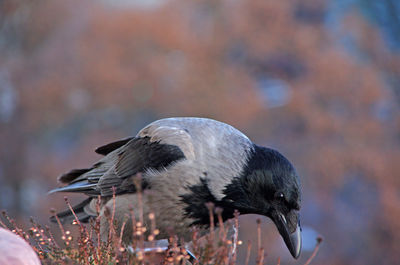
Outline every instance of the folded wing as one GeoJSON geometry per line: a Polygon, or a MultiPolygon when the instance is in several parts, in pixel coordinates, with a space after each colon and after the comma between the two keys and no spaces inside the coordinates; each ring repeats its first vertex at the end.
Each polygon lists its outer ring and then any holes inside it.
{"type": "MultiPolygon", "coordinates": [[[[191,146],[190,137],[178,129],[174,132],[175,129],[165,127],[145,133],[135,137],[123,139],[97,148],[96,152],[105,156],[91,167],[83,169],[75,169],[59,177],[59,181],[68,185],[50,191],[50,193],[59,192],[74,192],[83,193],[91,197],[72,208],[77,211],[80,220],[87,221],[89,216],[95,211],[90,211],[90,215],[86,210],[90,204],[92,199],[100,195],[104,198],[112,196],[115,188],[115,194],[135,193],[137,189],[132,178],[138,173],[143,173],[149,170],[166,170],[170,165],[187,158],[179,146],[175,145],[177,139],[180,146],[185,146],[185,143],[190,146],[184,150],[190,150],[191,146]],[[179,140],[176,138],[183,138],[179,140]]],[[[63,221],[68,220],[72,220],[70,211],[67,210],[57,215],[63,221]]],[[[142,179],[142,189],[150,188],[145,179],[142,179]]]]}

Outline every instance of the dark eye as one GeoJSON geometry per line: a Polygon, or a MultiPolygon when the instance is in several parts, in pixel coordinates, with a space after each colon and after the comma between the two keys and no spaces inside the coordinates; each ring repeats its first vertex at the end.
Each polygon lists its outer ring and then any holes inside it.
{"type": "Polygon", "coordinates": [[[283,193],[282,192],[278,192],[275,194],[275,198],[278,200],[285,200],[285,197],[283,193]]]}

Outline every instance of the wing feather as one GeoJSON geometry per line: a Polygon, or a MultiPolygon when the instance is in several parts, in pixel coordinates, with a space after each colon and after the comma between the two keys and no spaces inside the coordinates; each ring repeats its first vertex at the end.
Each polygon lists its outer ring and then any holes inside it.
{"type": "Polygon", "coordinates": [[[95,148],[95,152],[102,155],[106,155],[115,150],[125,145],[131,140],[134,138],[132,137],[127,137],[129,138],[122,139],[105,145],[101,146],[96,149],[95,148]]]}
{"type": "MultiPolygon", "coordinates": [[[[161,170],[181,159],[185,159],[185,155],[178,146],[162,143],[158,137],[156,141],[151,141],[151,137],[146,136],[144,137],[134,137],[122,146],[109,153],[103,158],[88,169],[81,169],[73,170],[68,173],[61,176],[60,179],[64,182],[69,181],[68,185],[52,190],[51,193],[56,192],[81,192],[91,196],[97,195],[108,196],[112,196],[114,186],[117,194],[137,192],[132,177],[140,172],[144,173],[147,170],[161,170]]],[[[143,179],[142,188],[147,188],[147,183],[143,179]]]]}

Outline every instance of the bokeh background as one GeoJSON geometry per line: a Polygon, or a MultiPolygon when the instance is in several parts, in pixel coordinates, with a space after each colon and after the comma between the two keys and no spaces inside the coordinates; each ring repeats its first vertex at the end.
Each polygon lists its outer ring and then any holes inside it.
{"type": "MultiPolygon", "coordinates": [[[[297,262],[292,259],[271,222],[263,217],[263,240],[267,255],[266,264],[275,264],[279,256],[285,264],[303,264],[313,249],[316,235],[321,234],[325,240],[313,264],[399,264],[400,260],[400,35],[400,0],[350,0],[223,0],[219,1],[129,0],[1,0],[0,5],[0,209],[4,209],[22,224],[27,224],[30,215],[47,224],[50,208],[64,209],[63,195],[47,195],[46,192],[57,185],[56,176],[70,169],[84,167],[100,158],[93,151],[96,147],[108,142],[134,134],[147,123],[159,118],[175,116],[198,116],[214,118],[231,124],[244,132],[256,143],[279,149],[294,163],[302,179],[303,191],[302,221],[304,236],[302,258],[297,262]]],[[[255,216],[241,217],[241,237],[245,243],[241,250],[242,255],[248,239],[254,240],[255,216]]]]}

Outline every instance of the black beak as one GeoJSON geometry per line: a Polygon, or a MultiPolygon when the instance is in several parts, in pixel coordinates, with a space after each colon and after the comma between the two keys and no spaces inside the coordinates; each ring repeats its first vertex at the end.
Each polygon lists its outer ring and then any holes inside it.
{"type": "Polygon", "coordinates": [[[298,258],[301,252],[301,229],[299,219],[297,214],[291,214],[286,217],[281,213],[275,210],[275,213],[271,216],[276,226],[284,241],[292,256],[296,259],[298,258]],[[296,220],[290,220],[294,218],[296,220]]]}

